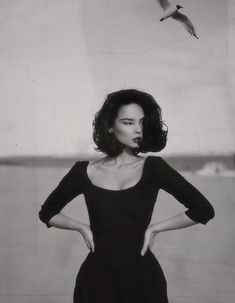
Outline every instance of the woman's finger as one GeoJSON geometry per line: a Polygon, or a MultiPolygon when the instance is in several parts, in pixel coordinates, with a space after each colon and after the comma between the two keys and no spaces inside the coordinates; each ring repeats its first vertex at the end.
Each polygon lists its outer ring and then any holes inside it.
{"type": "Polygon", "coordinates": [[[92,252],[94,252],[94,246],[93,235],[91,232],[89,236],[89,241],[90,247],[92,252]]]}
{"type": "Polygon", "coordinates": [[[93,240],[88,239],[90,240],[87,239],[86,241],[88,245],[88,247],[93,253],[94,251],[94,244],[93,240]]]}
{"type": "Polygon", "coordinates": [[[89,230],[84,230],[86,231],[82,234],[84,239],[87,246],[90,251],[94,251],[93,235],[91,231],[89,230]]]}
{"type": "Polygon", "coordinates": [[[153,245],[153,243],[154,237],[152,235],[150,238],[149,245],[150,250],[151,249],[153,245]]]}
{"type": "Polygon", "coordinates": [[[85,241],[88,248],[89,250],[90,248],[90,246],[88,241],[87,240],[85,241]]]}
{"type": "Polygon", "coordinates": [[[154,240],[157,233],[151,233],[149,243],[150,250],[151,249],[154,243],[154,240]]]}
{"type": "Polygon", "coordinates": [[[148,233],[146,233],[144,241],[144,243],[141,253],[142,257],[145,253],[149,244],[149,237],[148,233]]]}
{"type": "Polygon", "coordinates": [[[95,248],[94,247],[94,242],[92,240],[91,245],[92,251],[93,253],[95,248]]]}
{"type": "Polygon", "coordinates": [[[85,240],[86,244],[89,250],[91,250],[91,246],[89,241],[86,239],[85,240]]]}
{"type": "Polygon", "coordinates": [[[147,249],[148,245],[148,241],[145,241],[141,252],[142,257],[145,253],[147,249]]]}

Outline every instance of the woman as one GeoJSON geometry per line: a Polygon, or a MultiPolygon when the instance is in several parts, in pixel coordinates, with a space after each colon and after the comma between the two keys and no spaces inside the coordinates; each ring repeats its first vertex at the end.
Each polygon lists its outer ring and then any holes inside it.
{"type": "Polygon", "coordinates": [[[159,232],[187,227],[200,223],[205,224],[214,217],[213,207],[203,195],[160,157],[154,156],[142,157],[137,154],[160,151],[165,147],[167,138],[167,131],[161,117],[161,109],[151,95],[134,89],[116,91],[108,95],[100,111],[96,114],[93,124],[94,130],[93,137],[99,151],[103,152],[107,156],[95,161],[78,161],[49,196],[42,206],[39,215],[41,220],[49,227],[53,226],[58,228],[75,230],[81,233],[90,251],[81,266],[77,278],[74,293],[74,303],[168,303],[165,277],[159,264],[151,250],[154,238],[159,232]],[[186,207],[186,211],[157,223],[150,224],[153,208],[160,188],[167,191],[186,207]],[[60,212],[63,207],[75,197],[84,193],[90,221],[90,225],[79,222],[68,217],[60,212]]]}

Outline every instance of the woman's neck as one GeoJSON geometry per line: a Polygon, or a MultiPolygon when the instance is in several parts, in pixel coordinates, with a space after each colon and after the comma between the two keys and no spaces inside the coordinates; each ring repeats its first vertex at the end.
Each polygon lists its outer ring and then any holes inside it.
{"type": "Polygon", "coordinates": [[[124,149],[121,154],[120,154],[116,157],[107,157],[106,159],[110,161],[113,161],[114,164],[118,166],[121,166],[133,163],[136,158],[139,158],[139,156],[135,155],[132,151],[128,149],[124,149]]]}

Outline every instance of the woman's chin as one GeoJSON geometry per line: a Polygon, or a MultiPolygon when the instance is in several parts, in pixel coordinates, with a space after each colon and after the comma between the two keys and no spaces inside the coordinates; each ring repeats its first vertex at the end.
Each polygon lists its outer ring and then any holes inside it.
{"type": "Polygon", "coordinates": [[[139,148],[139,144],[135,143],[129,146],[128,147],[132,149],[138,149],[139,148]]]}
{"type": "Polygon", "coordinates": [[[140,147],[138,143],[132,142],[134,143],[128,144],[124,144],[123,142],[123,148],[124,150],[128,150],[133,152],[134,150],[136,152],[139,148],[140,147]]]}

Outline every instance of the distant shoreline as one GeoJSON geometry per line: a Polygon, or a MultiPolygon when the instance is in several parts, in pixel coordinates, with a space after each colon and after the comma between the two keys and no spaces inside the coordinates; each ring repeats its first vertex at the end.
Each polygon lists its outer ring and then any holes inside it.
{"type": "MultiPolygon", "coordinates": [[[[90,160],[98,157],[87,155],[79,155],[77,156],[66,157],[48,156],[39,156],[41,157],[34,156],[4,157],[0,157],[0,166],[16,166],[39,167],[71,167],[74,162],[81,160],[90,160]]],[[[215,162],[222,163],[226,168],[231,170],[235,170],[235,155],[178,155],[176,156],[162,156],[166,161],[176,169],[186,171],[193,171],[201,169],[207,163],[211,162],[215,162]]]]}

